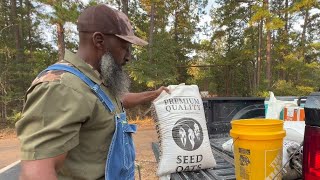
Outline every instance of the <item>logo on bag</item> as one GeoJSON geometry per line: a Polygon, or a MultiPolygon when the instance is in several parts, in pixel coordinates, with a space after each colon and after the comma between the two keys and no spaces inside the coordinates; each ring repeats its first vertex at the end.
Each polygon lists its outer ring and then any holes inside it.
{"type": "Polygon", "coordinates": [[[172,135],[175,142],[179,147],[183,149],[188,151],[192,151],[198,149],[201,145],[203,141],[203,133],[202,128],[199,123],[195,120],[191,118],[185,118],[178,120],[175,124],[172,130],[172,135]]]}

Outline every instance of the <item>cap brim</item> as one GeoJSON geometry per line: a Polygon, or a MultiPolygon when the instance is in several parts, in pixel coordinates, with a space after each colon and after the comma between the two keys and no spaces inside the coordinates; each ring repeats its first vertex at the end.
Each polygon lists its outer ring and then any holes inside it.
{"type": "Polygon", "coordinates": [[[145,41],[135,36],[129,36],[117,35],[116,33],[116,36],[120,38],[133,44],[143,46],[148,45],[148,42],[145,41]]]}

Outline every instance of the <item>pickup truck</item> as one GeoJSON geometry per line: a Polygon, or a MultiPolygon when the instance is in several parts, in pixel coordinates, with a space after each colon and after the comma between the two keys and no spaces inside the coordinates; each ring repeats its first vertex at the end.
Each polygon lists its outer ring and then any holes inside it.
{"type": "MultiPolygon", "coordinates": [[[[229,132],[231,128],[230,120],[237,119],[264,118],[265,116],[265,108],[264,104],[265,98],[251,97],[214,97],[216,98],[203,99],[203,101],[206,119],[211,148],[217,163],[216,167],[212,169],[207,169],[198,171],[190,172],[185,172],[175,173],[171,174],[171,180],[235,180],[236,178],[235,174],[233,154],[223,150],[222,145],[225,142],[230,139],[229,132]]],[[[152,142],[152,148],[156,159],[159,163],[159,144],[156,142],[152,142]]],[[[277,99],[286,100],[292,101],[293,99],[297,99],[297,97],[293,97],[277,97],[277,99]]]]}

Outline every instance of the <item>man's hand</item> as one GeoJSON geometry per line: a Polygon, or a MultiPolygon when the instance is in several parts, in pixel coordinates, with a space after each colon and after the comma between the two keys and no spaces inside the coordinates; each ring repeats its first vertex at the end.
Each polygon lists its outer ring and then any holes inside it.
{"type": "Polygon", "coordinates": [[[168,93],[170,93],[169,89],[166,87],[162,86],[156,90],[152,91],[147,91],[139,93],[128,93],[123,95],[121,99],[124,108],[131,108],[144,103],[150,102],[157,98],[161,93],[161,92],[165,91],[168,93]]]}
{"type": "Polygon", "coordinates": [[[162,91],[166,91],[169,95],[170,93],[170,92],[168,88],[164,86],[162,86],[153,92],[155,92],[155,97],[156,98],[152,99],[152,101],[158,97],[162,92],[162,91]]]}
{"type": "Polygon", "coordinates": [[[34,160],[22,161],[21,164],[21,169],[20,180],[57,180],[57,176],[56,171],[62,166],[64,161],[66,157],[66,153],[61,155],[57,156],[56,157],[38,160],[34,160]]]}

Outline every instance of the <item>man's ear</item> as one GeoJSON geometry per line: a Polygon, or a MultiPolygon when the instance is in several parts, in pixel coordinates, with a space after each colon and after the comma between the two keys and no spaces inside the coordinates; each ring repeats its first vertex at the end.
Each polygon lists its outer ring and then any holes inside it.
{"type": "Polygon", "coordinates": [[[104,35],[100,32],[95,32],[94,34],[93,32],[92,39],[93,43],[96,48],[100,50],[103,50],[105,48],[104,45],[104,40],[105,42],[104,35]]]}

